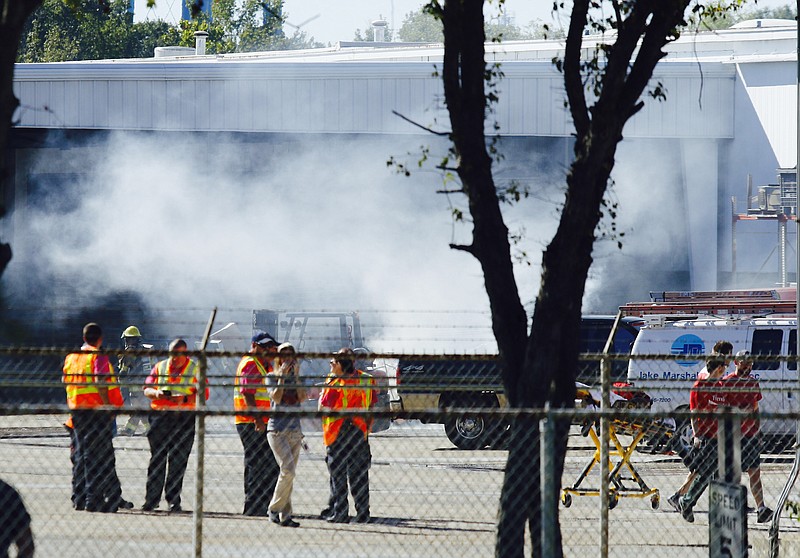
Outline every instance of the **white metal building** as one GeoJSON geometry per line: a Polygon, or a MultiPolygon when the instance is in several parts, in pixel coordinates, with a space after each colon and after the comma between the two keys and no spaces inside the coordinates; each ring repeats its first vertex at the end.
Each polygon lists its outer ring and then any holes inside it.
{"type": "MultiPolygon", "coordinates": [[[[441,45],[395,46],[386,43],[373,46],[343,45],[321,50],[213,56],[191,55],[150,59],[16,65],[15,88],[22,104],[10,154],[14,176],[4,195],[16,212],[6,236],[20,239],[29,184],[39,172],[55,173],[77,155],[90,162],[93,142],[113,130],[170,134],[178,141],[195,132],[226,142],[261,142],[272,146],[304,136],[326,141],[420,136],[421,130],[393,114],[394,110],[419,123],[442,129],[447,122],[441,84],[432,71],[442,57],[441,45]]],[[[759,21],[725,31],[687,35],[670,47],[670,55],[659,65],[654,79],[666,87],[667,101],[649,101],[627,126],[617,166],[643,178],[638,186],[625,176],[614,177],[626,193],[662,189],[683,220],[672,219],[671,255],[650,254],[651,271],[642,280],[668,276],[672,282],[664,288],[707,289],[779,282],[778,268],[776,221],[751,221],[736,228],[736,254],[734,267],[732,213],[746,213],[747,175],[752,175],[754,197],[759,185],[776,182],[776,169],[796,166],[796,34],[794,22],[759,21]],[[667,169],[670,178],[662,183],[648,175],[655,168],[667,169]],[[647,155],[636,154],[641,146],[647,155]]],[[[502,134],[523,150],[542,150],[553,170],[568,167],[572,130],[561,79],[550,61],[562,45],[549,40],[487,45],[489,59],[502,62],[501,98],[495,113],[502,134]]],[[[788,245],[794,246],[794,227],[789,227],[788,245]]],[[[535,177],[537,168],[522,173],[535,177]]],[[[792,253],[787,268],[795,269],[792,253]]]]}

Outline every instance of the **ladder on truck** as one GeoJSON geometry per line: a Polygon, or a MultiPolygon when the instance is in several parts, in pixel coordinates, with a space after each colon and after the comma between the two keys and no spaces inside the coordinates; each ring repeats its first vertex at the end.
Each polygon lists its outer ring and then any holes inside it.
{"type": "Polygon", "coordinates": [[[685,319],[702,316],[739,317],[763,316],[779,314],[796,314],[796,288],[777,288],[775,289],[712,291],[674,291],[650,292],[650,302],[632,302],[619,306],[623,316],[636,316],[641,317],[659,315],[672,319],[685,319]]]}

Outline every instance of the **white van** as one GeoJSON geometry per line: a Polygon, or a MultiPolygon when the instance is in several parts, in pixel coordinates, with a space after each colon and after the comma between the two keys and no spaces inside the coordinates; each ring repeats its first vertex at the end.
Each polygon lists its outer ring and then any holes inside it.
{"type": "MultiPolygon", "coordinates": [[[[796,355],[797,320],[782,317],[771,318],[731,319],[706,318],[649,324],[641,329],[633,345],[627,378],[630,383],[646,392],[652,399],[652,409],[660,411],[688,410],[690,390],[706,361],[696,356],[709,354],[717,341],[723,340],[732,342],[734,354],[743,348],[753,355],[796,355]],[[685,355],[678,360],[648,360],[636,359],[636,355],[670,355],[685,355]]],[[[798,375],[796,362],[756,361],[751,375],[759,379],[763,398],[759,405],[761,412],[798,411],[798,375]]],[[[762,420],[761,427],[763,433],[768,436],[790,437],[795,434],[795,422],[790,420],[762,420]]],[[[679,426],[680,436],[685,440],[692,434],[687,420],[679,426]]],[[[732,362],[726,374],[735,370],[732,362]]]]}

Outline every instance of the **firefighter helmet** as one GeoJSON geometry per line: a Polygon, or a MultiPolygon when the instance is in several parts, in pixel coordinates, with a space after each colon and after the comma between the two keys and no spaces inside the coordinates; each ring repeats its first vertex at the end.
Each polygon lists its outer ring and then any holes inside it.
{"type": "Polygon", "coordinates": [[[131,337],[141,337],[140,331],[137,327],[132,325],[125,329],[122,334],[120,338],[131,337]]]}

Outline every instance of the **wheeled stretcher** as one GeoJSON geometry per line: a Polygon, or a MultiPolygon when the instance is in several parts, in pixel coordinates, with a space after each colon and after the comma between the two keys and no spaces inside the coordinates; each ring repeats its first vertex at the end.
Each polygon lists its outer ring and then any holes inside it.
{"type": "MultiPolygon", "coordinates": [[[[643,498],[650,498],[651,508],[658,509],[661,497],[658,489],[649,487],[630,460],[638,444],[646,439],[669,439],[674,433],[674,429],[660,421],[643,419],[630,421],[614,419],[609,421],[609,508],[613,509],[622,497],[643,498]],[[627,446],[620,441],[619,436],[631,437],[627,446]]],[[[571,486],[561,489],[561,502],[566,508],[571,505],[573,496],[600,496],[599,483],[597,488],[583,487],[582,485],[596,465],[600,463],[600,452],[599,421],[582,425],[582,434],[589,437],[595,445],[595,450],[591,459],[571,486]]],[[[618,395],[612,394],[612,406],[616,408],[649,406],[649,401],[632,401],[618,395]]],[[[587,386],[578,386],[578,396],[585,405],[598,405],[587,386]]]]}

